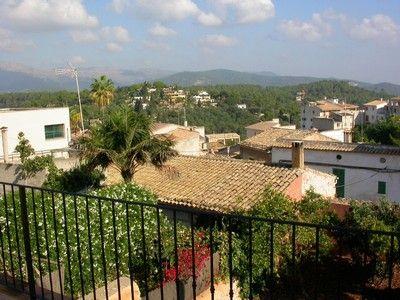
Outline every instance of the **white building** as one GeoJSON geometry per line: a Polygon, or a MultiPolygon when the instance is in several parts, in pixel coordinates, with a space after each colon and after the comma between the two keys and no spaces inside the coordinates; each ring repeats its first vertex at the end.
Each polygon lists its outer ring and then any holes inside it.
{"type": "Polygon", "coordinates": [[[365,104],[364,105],[365,124],[374,124],[380,121],[385,119],[388,115],[388,103],[381,98],[382,99],[374,100],[365,104]]]}
{"type": "Polygon", "coordinates": [[[204,91],[200,91],[198,94],[192,97],[193,101],[197,104],[203,104],[210,103],[214,103],[214,99],[212,99],[208,92],[204,91]]]}
{"type": "Polygon", "coordinates": [[[390,98],[388,105],[388,112],[390,116],[399,116],[400,114],[400,97],[395,97],[391,99],[390,98]]]}
{"type": "Polygon", "coordinates": [[[241,104],[237,104],[237,108],[240,109],[247,109],[247,105],[243,103],[241,104]]]}
{"type": "Polygon", "coordinates": [[[360,144],[325,141],[298,130],[290,132],[284,132],[280,129],[272,129],[242,142],[241,153],[243,158],[252,158],[258,160],[263,160],[272,165],[283,165],[292,163],[292,140],[302,140],[304,144],[305,158],[305,165],[316,170],[337,175],[336,195],[340,197],[374,201],[380,198],[385,197],[400,204],[400,147],[360,144]]]}
{"type": "Polygon", "coordinates": [[[205,142],[205,127],[187,126],[181,126],[176,124],[160,123],[155,123],[152,131],[153,135],[161,136],[169,139],[175,142],[174,148],[180,155],[199,156],[204,154],[203,150],[205,142]]]}
{"type": "Polygon", "coordinates": [[[339,103],[338,99],[333,99],[331,100],[326,100],[314,102],[302,102],[301,107],[301,128],[306,130],[314,128],[321,130],[323,130],[317,127],[321,124],[320,118],[331,119],[333,124],[332,128],[327,129],[325,125],[328,125],[324,122],[324,130],[333,130],[338,129],[339,126],[342,129],[351,129],[357,124],[361,124],[362,120],[362,117],[357,105],[343,103],[339,103]],[[315,122],[316,118],[319,121],[315,122]]]}
{"type": "MultiPolygon", "coordinates": [[[[69,143],[71,139],[70,122],[69,108],[39,108],[25,109],[21,108],[15,109],[12,108],[8,109],[0,109],[0,128],[6,128],[7,149],[10,159],[16,157],[15,148],[18,143],[18,134],[22,131],[30,142],[35,151],[39,154],[53,153],[56,156],[65,156],[68,152],[69,143]]],[[[3,160],[4,158],[3,140],[0,146],[0,155],[3,160]]]]}

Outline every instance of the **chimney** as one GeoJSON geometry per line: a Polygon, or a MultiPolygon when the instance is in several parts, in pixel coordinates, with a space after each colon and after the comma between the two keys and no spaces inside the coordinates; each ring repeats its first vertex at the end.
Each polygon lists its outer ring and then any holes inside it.
{"type": "Polygon", "coordinates": [[[2,127],[0,128],[2,137],[3,157],[3,159],[5,163],[8,163],[9,161],[8,144],[8,128],[6,127],[2,127]]]}
{"type": "Polygon", "coordinates": [[[293,142],[292,143],[292,167],[298,169],[304,169],[304,145],[302,141],[295,141],[293,142]]]}
{"type": "Polygon", "coordinates": [[[184,127],[188,127],[188,123],[186,119],[184,122],[184,127]]]}

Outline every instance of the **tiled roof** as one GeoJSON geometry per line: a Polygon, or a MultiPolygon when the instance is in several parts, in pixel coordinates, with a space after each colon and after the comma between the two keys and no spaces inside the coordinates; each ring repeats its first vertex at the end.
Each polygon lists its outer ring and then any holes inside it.
{"type": "Polygon", "coordinates": [[[217,134],[207,134],[206,137],[207,138],[209,142],[214,142],[219,140],[228,139],[240,139],[240,135],[236,133],[219,133],[217,134]]]}
{"type": "Polygon", "coordinates": [[[358,107],[357,105],[349,104],[334,103],[327,101],[323,101],[317,101],[317,105],[320,110],[327,112],[331,111],[335,111],[357,109],[358,107]]]}
{"type": "Polygon", "coordinates": [[[326,151],[347,152],[351,152],[375,154],[400,155],[400,147],[379,145],[360,144],[352,143],[342,143],[324,136],[316,132],[309,131],[293,130],[291,134],[289,130],[280,129],[273,128],[270,130],[257,135],[242,142],[241,146],[263,150],[274,148],[292,148],[292,141],[300,140],[304,142],[305,149],[310,150],[326,151]]]}
{"type": "Polygon", "coordinates": [[[279,122],[273,121],[264,121],[259,123],[248,125],[250,126],[244,127],[247,129],[266,130],[271,128],[277,125],[279,125],[279,122]]]}
{"type": "Polygon", "coordinates": [[[279,191],[285,191],[294,180],[301,174],[301,170],[295,169],[272,167],[258,162],[221,158],[177,156],[168,161],[167,166],[161,170],[149,165],[138,168],[134,178],[136,183],[151,190],[159,197],[161,202],[169,204],[182,205],[206,210],[227,211],[241,209],[248,210],[258,201],[262,192],[269,186],[279,191]]]}
{"type": "Polygon", "coordinates": [[[386,105],[387,103],[386,101],[378,99],[379,100],[374,100],[364,104],[364,106],[376,106],[384,104],[386,105]]]}
{"type": "Polygon", "coordinates": [[[291,141],[328,141],[332,142],[337,140],[325,136],[315,131],[307,130],[298,130],[278,128],[271,128],[265,131],[242,142],[240,146],[246,146],[251,148],[255,148],[263,150],[266,150],[279,143],[286,143],[291,146],[291,141]]]}
{"type": "Polygon", "coordinates": [[[178,128],[174,130],[165,135],[167,137],[173,141],[183,141],[194,138],[199,137],[199,133],[196,131],[189,130],[189,129],[178,128]]]}

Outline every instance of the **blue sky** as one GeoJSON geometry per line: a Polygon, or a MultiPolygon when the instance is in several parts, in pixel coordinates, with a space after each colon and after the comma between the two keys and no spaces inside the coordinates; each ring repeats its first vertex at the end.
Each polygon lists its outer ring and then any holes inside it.
{"type": "Polygon", "coordinates": [[[396,0],[200,0],[0,0],[0,62],[26,65],[34,67],[49,68],[65,65],[69,60],[81,67],[103,67],[132,69],[151,68],[177,71],[225,68],[247,71],[271,71],[284,75],[302,75],[345,78],[377,82],[388,81],[400,84],[400,2],[396,0]]]}

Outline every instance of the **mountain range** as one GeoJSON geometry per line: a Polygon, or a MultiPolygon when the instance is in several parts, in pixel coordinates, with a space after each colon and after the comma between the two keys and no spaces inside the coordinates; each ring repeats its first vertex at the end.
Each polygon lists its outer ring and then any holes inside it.
{"type": "MultiPolygon", "coordinates": [[[[331,80],[347,80],[352,85],[357,86],[374,91],[384,91],[392,95],[400,95],[400,85],[385,82],[376,84],[344,79],[315,77],[299,76],[282,76],[269,71],[259,72],[245,72],[223,69],[210,70],[206,71],[177,72],[153,69],[144,69],[132,70],[112,68],[83,68],[79,70],[79,81],[81,88],[88,88],[93,78],[105,74],[109,77],[119,86],[125,86],[145,81],[149,81],[160,80],[168,84],[174,84],[185,87],[190,86],[204,86],[224,84],[230,85],[237,84],[248,84],[264,86],[284,86],[310,83],[328,79],[331,80]]],[[[55,90],[70,90],[75,89],[75,81],[67,76],[57,76],[54,70],[32,68],[17,64],[0,63],[0,92],[15,92],[32,91],[55,90]]]]}

